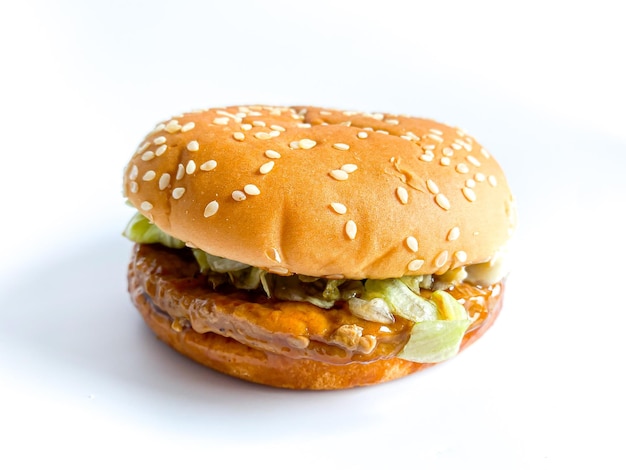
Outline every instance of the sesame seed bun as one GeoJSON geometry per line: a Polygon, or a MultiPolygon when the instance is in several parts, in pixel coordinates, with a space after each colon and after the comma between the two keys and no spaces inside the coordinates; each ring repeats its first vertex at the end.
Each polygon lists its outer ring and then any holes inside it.
{"type": "Polygon", "coordinates": [[[500,166],[479,143],[459,129],[426,119],[376,113],[359,113],[317,108],[291,107],[242,106],[196,111],[162,122],[143,140],[124,172],[124,191],[131,204],[165,232],[207,252],[280,274],[295,273],[318,277],[358,279],[371,278],[395,278],[407,275],[442,273],[456,266],[486,262],[509,240],[515,222],[512,196],[500,166]]]}

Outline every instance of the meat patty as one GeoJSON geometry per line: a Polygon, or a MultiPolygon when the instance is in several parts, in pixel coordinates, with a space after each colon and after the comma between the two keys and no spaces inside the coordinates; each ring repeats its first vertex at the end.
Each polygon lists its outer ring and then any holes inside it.
{"type": "MultiPolygon", "coordinates": [[[[149,301],[154,310],[169,318],[173,330],[192,328],[197,333],[212,333],[233,339],[252,348],[296,359],[308,359],[330,364],[366,363],[396,356],[408,341],[413,323],[397,316],[393,324],[386,325],[361,319],[351,314],[346,302],[338,301],[331,309],[324,309],[305,302],[282,301],[268,298],[263,290],[244,291],[226,285],[214,289],[201,272],[190,251],[186,249],[172,249],[159,245],[136,244],[128,271],[130,296],[136,305],[149,301]]],[[[500,301],[502,286],[497,284],[488,288],[479,288],[462,282],[449,292],[464,304],[473,321],[464,341],[468,341],[485,323],[492,323],[488,313],[494,303],[500,301]]],[[[430,293],[424,290],[423,294],[426,298],[430,293]]]]}

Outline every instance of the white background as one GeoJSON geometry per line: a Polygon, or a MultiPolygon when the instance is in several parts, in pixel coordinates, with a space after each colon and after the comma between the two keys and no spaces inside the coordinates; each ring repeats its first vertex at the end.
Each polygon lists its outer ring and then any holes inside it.
{"type": "Polygon", "coordinates": [[[128,462],[147,468],[211,466],[224,461],[236,466],[310,467],[517,468],[563,468],[575,464],[597,468],[625,468],[623,424],[626,420],[624,373],[626,314],[623,291],[625,262],[623,221],[626,198],[626,104],[624,54],[626,34],[619,1],[430,2],[372,1],[157,1],[0,2],[0,199],[2,219],[0,242],[0,467],[30,468],[62,464],[67,468],[112,468],[128,462]],[[130,244],[119,235],[131,213],[121,197],[121,171],[142,137],[158,121],[192,108],[254,103],[306,104],[427,116],[465,128],[493,153],[507,172],[521,212],[513,269],[502,316],[486,336],[457,359],[421,374],[379,387],[334,393],[294,393],[250,385],[214,374],[170,352],[147,331],[126,296],[124,275],[130,244]]]}

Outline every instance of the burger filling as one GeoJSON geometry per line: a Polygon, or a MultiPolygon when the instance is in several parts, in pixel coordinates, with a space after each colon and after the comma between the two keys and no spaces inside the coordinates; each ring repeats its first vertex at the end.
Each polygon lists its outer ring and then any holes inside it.
{"type": "Polygon", "coordinates": [[[319,278],[296,274],[285,276],[271,273],[260,268],[212,255],[196,248],[188,248],[184,242],[165,233],[138,212],[130,221],[124,232],[125,237],[139,244],[160,244],[174,249],[191,250],[201,272],[206,278],[212,289],[217,290],[222,286],[230,286],[247,291],[262,290],[268,298],[289,301],[306,302],[322,309],[331,309],[339,302],[346,303],[352,315],[364,320],[390,326],[400,317],[414,323],[409,338],[397,357],[416,362],[427,363],[440,362],[457,354],[462,340],[474,320],[463,305],[447,291],[465,281],[486,285],[495,284],[503,277],[502,263],[495,263],[456,268],[441,275],[406,276],[393,279],[340,280],[319,278]]]}

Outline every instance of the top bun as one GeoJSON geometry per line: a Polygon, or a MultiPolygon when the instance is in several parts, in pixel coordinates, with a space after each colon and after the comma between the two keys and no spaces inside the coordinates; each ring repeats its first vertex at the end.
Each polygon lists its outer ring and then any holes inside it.
{"type": "Polygon", "coordinates": [[[165,232],[207,252],[281,274],[295,273],[318,277],[361,279],[368,278],[393,278],[408,275],[442,273],[454,267],[488,261],[510,238],[515,221],[512,196],[501,168],[484,148],[461,130],[431,120],[378,113],[363,113],[308,107],[235,106],[190,112],[160,123],[142,142],[124,172],[124,191],[131,203],[165,232]]]}

